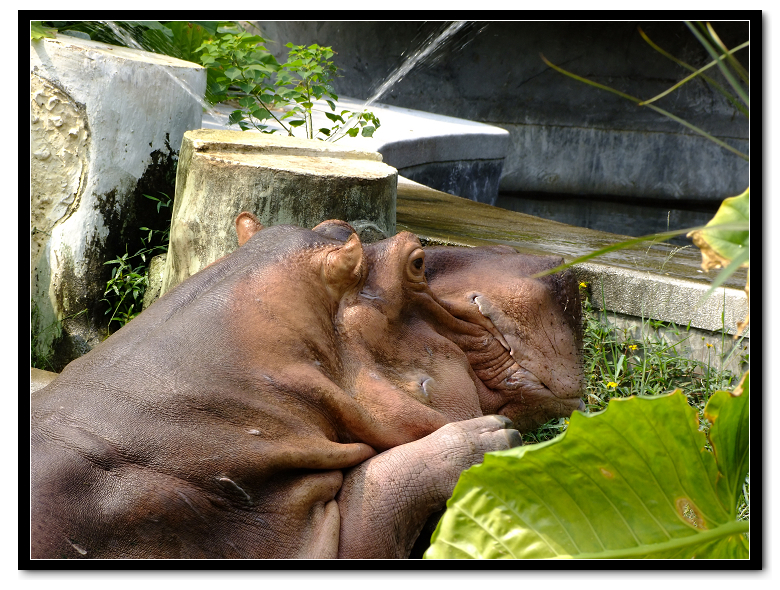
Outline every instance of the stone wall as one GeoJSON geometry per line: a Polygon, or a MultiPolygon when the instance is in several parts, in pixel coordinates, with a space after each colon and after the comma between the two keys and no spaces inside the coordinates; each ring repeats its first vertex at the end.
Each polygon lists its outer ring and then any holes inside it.
{"type": "Polygon", "coordinates": [[[172,197],[175,165],[184,131],[201,126],[202,108],[194,96],[202,96],[205,89],[205,69],[195,64],[140,51],[60,35],[55,39],[44,39],[30,43],[31,127],[31,298],[32,326],[37,353],[49,358],[50,368],[57,370],[95,345],[107,335],[106,305],[101,300],[112,269],[103,263],[125,253],[126,244],[138,243],[140,226],[150,225],[156,204],[142,195],[167,189],[172,197]]]}
{"type": "MultiPolygon", "coordinates": [[[[625,196],[641,199],[717,201],[742,192],[749,182],[747,162],[692,132],[676,122],[622,98],[571,79],[547,67],[540,58],[541,52],[553,63],[575,73],[646,100],[661,92],[691,73],[653,50],[638,34],[639,25],[660,48],[699,68],[711,59],[682,22],[499,22],[469,24],[433,55],[433,67],[423,62],[398,83],[379,102],[497,125],[511,132],[511,146],[505,162],[500,187],[502,192],[536,192],[625,196]]],[[[424,41],[444,28],[440,22],[256,22],[264,36],[277,42],[267,47],[283,60],[286,56],[285,43],[331,45],[337,54],[334,59],[344,74],[333,83],[338,94],[365,100],[424,41]]],[[[710,87],[697,79],[655,103],[743,151],[748,151],[748,121],[710,87]]],[[[729,48],[749,39],[749,23],[720,22],[714,28],[729,48]]],[[[740,51],[739,58],[747,67],[747,50],[740,51]]],[[[727,87],[719,73],[711,69],[712,76],[727,87]]]]}

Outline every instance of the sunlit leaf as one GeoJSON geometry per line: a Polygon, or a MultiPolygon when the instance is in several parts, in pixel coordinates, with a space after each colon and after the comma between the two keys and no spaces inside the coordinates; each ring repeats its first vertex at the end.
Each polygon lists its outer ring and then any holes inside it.
{"type": "Polygon", "coordinates": [[[234,67],[230,67],[230,68],[225,69],[224,74],[225,72],[225,76],[231,80],[235,80],[241,76],[241,72],[239,69],[234,67]]]}
{"type": "Polygon", "coordinates": [[[680,390],[663,396],[613,399],[604,412],[590,415],[575,411],[567,431],[551,441],[485,455],[484,463],[463,472],[433,537],[425,558],[748,558],[747,522],[734,520],[736,502],[746,467],[746,443],[748,391],[745,384],[742,401],[732,396],[718,397],[710,413],[719,427],[710,439],[715,452],[705,449],[706,436],[699,429],[697,414],[680,390]]]}
{"type": "Polygon", "coordinates": [[[716,485],[721,501],[724,505],[733,509],[731,516],[735,518],[738,498],[749,469],[749,373],[746,373],[733,392],[719,391],[712,396],[705,407],[704,414],[711,425],[708,435],[712,445],[719,472],[719,476],[716,485]]]}
{"type": "Polygon", "coordinates": [[[703,257],[702,266],[704,270],[726,266],[728,262],[735,259],[745,252],[749,252],[749,227],[742,230],[724,229],[720,228],[712,229],[705,229],[712,226],[741,223],[745,224],[749,223],[749,187],[741,195],[725,199],[713,218],[707,224],[704,229],[692,232],[689,235],[696,246],[700,248],[703,257]]]}
{"type": "Polygon", "coordinates": [[[55,38],[56,36],[57,29],[50,27],[43,26],[40,21],[31,21],[31,40],[37,40],[43,38],[55,38]]]}

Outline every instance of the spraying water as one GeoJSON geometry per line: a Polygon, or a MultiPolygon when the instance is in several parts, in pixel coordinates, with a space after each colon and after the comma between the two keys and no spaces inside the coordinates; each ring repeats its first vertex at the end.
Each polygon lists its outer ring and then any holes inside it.
{"type": "Polygon", "coordinates": [[[366,100],[363,109],[367,108],[385,94],[392,86],[398,82],[416,66],[421,61],[434,52],[443,42],[456,33],[466,25],[468,21],[456,21],[451,24],[439,35],[425,47],[417,49],[406,59],[404,63],[384,81],[370,98],[366,100]]]}
{"type": "MultiPolygon", "coordinates": [[[[417,65],[423,61],[437,50],[444,42],[468,24],[468,21],[456,21],[449,25],[446,29],[433,39],[429,38],[428,44],[417,49],[409,55],[401,66],[396,69],[377,89],[372,96],[367,99],[362,108],[357,112],[363,112],[386,93],[387,91],[397,83],[417,65]]],[[[358,116],[353,114],[342,128],[346,129],[350,128],[358,116]]],[[[335,134],[325,140],[327,141],[335,141],[344,135],[335,134]]]]}

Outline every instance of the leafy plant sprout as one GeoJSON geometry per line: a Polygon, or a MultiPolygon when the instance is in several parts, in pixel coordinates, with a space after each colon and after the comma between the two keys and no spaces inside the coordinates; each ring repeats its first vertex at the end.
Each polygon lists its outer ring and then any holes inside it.
{"type": "Polygon", "coordinates": [[[142,226],[138,229],[147,235],[141,237],[142,248],[131,255],[126,250],[124,254],[104,263],[106,265],[113,265],[111,277],[106,284],[103,301],[109,306],[104,315],[111,314],[108,325],[109,333],[113,324],[118,323],[120,328],[141,312],[143,299],[148,283],[148,266],[153,256],[167,252],[169,240],[170,212],[171,199],[166,193],[160,193],[164,199],[148,195],[142,196],[157,202],[157,211],[159,215],[162,209],[168,221],[166,230],[157,230],[142,226]]]}
{"type": "Polygon", "coordinates": [[[306,46],[287,43],[289,50],[288,61],[281,65],[266,48],[267,40],[258,35],[251,35],[236,23],[220,23],[215,37],[206,40],[196,51],[200,56],[201,63],[209,69],[209,89],[213,102],[230,102],[239,107],[230,114],[228,121],[244,130],[252,128],[263,133],[274,133],[279,130],[265,122],[272,120],[289,136],[294,136],[294,128],[302,127],[307,139],[328,139],[335,141],[347,135],[371,137],[380,124],[379,120],[369,111],[357,113],[346,110],[335,113],[337,97],[331,84],[339,71],[331,59],[335,53],[330,47],[322,47],[316,44],[306,46]],[[331,123],[331,127],[322,127],[315,130],[313,112],[320,110],[331,123]],[[327,105],[330,110],[315,109],[315,105],[327,105]]]}
{"type": "Polygon", "coordinates": [[[337,141],[346,136],[371,137],[381,122],[371,111],[354,112],[346,109],[336,112],[337,95],[331,85],[339,70],[331,60],[335,53],[330,46],[285,44],[289,48],[288,61],[281,65],[265,46],[268,40],[248,32],[237,22],[227,21],[31,21],[31,40],[55,36],[59,31],[96,40],[172,56],[189,61],[199,62],[207,68],[207,87],[205,101],[200,97],[194,96],[207,111],[215,104],[227,103],[237,107],[229,116],[228,122],[245,130],[253,129],[265,133],[282,132],[294,137],[296,128],[302,128],[306,138],[337,141]],[[322,112],[331,124],[315,129],[314,112],[322,112]]]}

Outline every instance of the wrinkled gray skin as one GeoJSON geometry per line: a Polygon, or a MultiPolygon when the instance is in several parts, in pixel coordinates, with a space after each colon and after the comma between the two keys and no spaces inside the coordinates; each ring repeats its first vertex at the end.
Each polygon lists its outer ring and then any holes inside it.
{"type": "MultiPolygon", "coordinates": [[[[36,558],[179,558],[406,557],[428,516],[442,509],[462,470],[482,461],[484,453],[521,444],[508,417],[526,411],[540,420],[549,414],[569,415],[577,399],[561,388],[553,365],[569,363],[571,359],[546,362],[545,377],[523,380],[514,365],[533,371],[531,357],[480,312],[469,289],[465,302],[442,286],[442,300],[433,293],[426,279],[426,255],[413,235],[403,234],[364,248],[341,222],[327,222],[312,231],[286,226],[262,229],[252,215],[242,214],[237,220],[240,248],[178,286],[91,352],[71,363],[55,381],[32,395],[31,438],[31,557],[36,558]]],[[[503,316],[483,302],[484,310],[506,329],[511,326],[513,307],[503,316]]],[[[436,282],[446,275],[446,254],[436,254],[443,262],[427,269],[436,282]]],[[[546,310],[549,292],[540,287],[544,297],[527,308],[546,310]]],[[[548,328],[544,323],[519,332],[519,338],[548,328]]],[[[548,333],[553,349],[564,344],[548,333]]]]}

